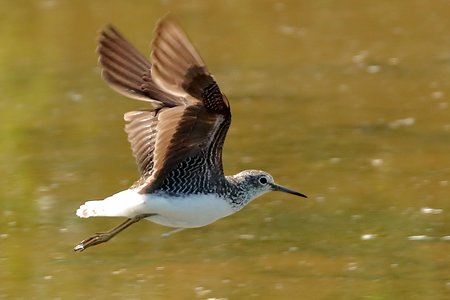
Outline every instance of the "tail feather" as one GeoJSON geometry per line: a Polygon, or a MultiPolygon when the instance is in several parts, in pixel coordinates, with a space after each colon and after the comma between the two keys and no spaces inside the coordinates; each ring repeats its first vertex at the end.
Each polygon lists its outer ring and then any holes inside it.
{"type": "Polygon", "coordinates": [[[76,215],[81,218],[85,218],[102,216],[109,217],[133,217],[138,214],[142,213],[146,213],[145,204],[144,205],[145,199],[141,195],[132,190],[125,190],[109,197],[103,200],[97,200],[87,201],[76,210],[76,215]]]}
{"type": "Polygon", "coordinates": [[[76,215],[81,218],[86,218],[100,216],[118,216],[114,214],[112,214],[111,208],[106,205],[105,206],[104,200],[94,200],[92,201],[88,201],[79,207],[76,212],[76,215]]]}

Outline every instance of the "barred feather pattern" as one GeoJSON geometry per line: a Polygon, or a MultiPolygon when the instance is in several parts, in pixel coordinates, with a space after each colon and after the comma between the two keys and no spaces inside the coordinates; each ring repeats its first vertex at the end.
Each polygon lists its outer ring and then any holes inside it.
{"type": "Polygon", "coordinates": [[[140,171],[144,176],[141,177],[146,177],[148,172],[152,170],[154,165],[153,156],[156,135],[157,133],[156,128],[157,124],[156,117],[159,110],[144,110],[140,111],[131,111],[126,113],[124,117],[126,122],[125,129],[128,135],[128,139],[131,145],[132,150],[140,171]]]}
{"type": "Polygon", "coordinates": [[[169,195],[173,197],[181,197],[186,195],[199,194],[210,194],[214,193],[219,195],[229,202],[233,209],[238,210],[247,204],[249,200],[248,194],[245,189],[245,185],[241,183],[232,176],[218,176],[212,173],[214,169],[210,167],[205,155],[198,156],[190,157],[181,162],[177,167],[170,172],[161,185],[154,193],[169,195]]]}

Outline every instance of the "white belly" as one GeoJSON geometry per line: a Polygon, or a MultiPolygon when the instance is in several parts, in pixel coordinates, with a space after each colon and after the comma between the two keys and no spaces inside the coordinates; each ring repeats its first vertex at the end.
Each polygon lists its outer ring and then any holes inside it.
{"type": "Polygon", "coordinates": [[[189,228],[205,226],[219,219],[234,213],[234,211],[228,203],[221,198],[211,195],[192,195],[188,197],[178,197],[168,198],[152,195],[147,195],[145,201],[146,208],[158,215],[146,218],[151,221],[166,226],[180,228],[189,228]]]}
{"type": "Polygon", "coordinates": [[[134,190],[129,189],[113,195],[103,200],[89,201],[82,205],[77,211],[78,216],[84,218],[102,216],[121,216],[130,218],[142,214],[156,214],[146,219],[165,226],[179,228],[189,228],[205,226],[219,219],[227,216],[235,212],[229,204],[221,198],[211,195],[192,195],[188,197],[164,197],[152,194],[146,195],[139,194],[134,190]]]}

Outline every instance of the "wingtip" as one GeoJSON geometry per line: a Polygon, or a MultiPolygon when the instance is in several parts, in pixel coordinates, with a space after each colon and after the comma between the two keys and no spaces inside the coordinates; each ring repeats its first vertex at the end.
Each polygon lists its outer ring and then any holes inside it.
{"type": "Polygon", "coordinates": [[[170,23],[173,23],[178,24],[178,21],[177,23],[176,19],[172,13],[169,12],[166,14],[157,21],[156,23],[155,32],[159,26],[162,25],[170,23]]]}
{"type": "Polygon", "coordinates": [[[154,33],[154,37],[152,43],[152,48],[153,50],[154,43],[157,38],[165,31],[170,30],[174,31],[181,32],[182,35],[187,36],[177,19],[173,14],[169,13],[168,13],[157,21],[155,26],[154,33]]]}
{"type": "Polygon", "coordinates": [[[112,33],[119,34],[119,31],[117,29],[113,24],[109,23],[110,24],[106,24],[100,32],[101,33],[107,33],[111,32],[112,33]]]}
{"type": "Polygon", "coordinates": [[[107,25],[103,27],[103,28],[99,30],[98,35],[98,42],[104,41],[104,40],[108,38],[111,33],[118,33],[117,29],[111,24],[107,24],[107,25]]]}
{"type": "Polygon", "coordinates": [[[98,34],[98,41],[99,47],[98,45],[97,49],[106,42],[110,40],[117,39],[124,39],[123,35],[121,34],[115,26],[111,24],[107,24],[98,34]]]}

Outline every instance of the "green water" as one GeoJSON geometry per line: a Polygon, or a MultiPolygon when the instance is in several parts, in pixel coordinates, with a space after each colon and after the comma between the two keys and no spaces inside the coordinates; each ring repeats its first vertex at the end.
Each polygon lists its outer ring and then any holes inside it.
{"type": "Polygon", "coordinates": [[[169,1],[0,1],[0,207],[0,299],[398,299],[449,299],[450,291],[450,3],[446,1],[169,1]],[[171,11],[182,24],[230,100],[234,114],[224,151],[224,163],[227,175],[246,169],[263,169],[271,172],[279,183],[308,194],[308,200],[272,192],[255,201],[239,213],[204,228],[187,230],[165,239],[159,235],[168,229],[146,221],[133,226],[110,242],[75,254],[71,247],[90,234],[113,227],[122,220],[110,218],[79,220],[74,212],[85,200],[105,197],[129,186],[138,175],[123,129],[122,113],[144,107],[143,103],[125,99],[108,88],[100,78],[95,51],[97,34],[104,25],[113,23],[146,54],[156,20],[171,11]]]}

